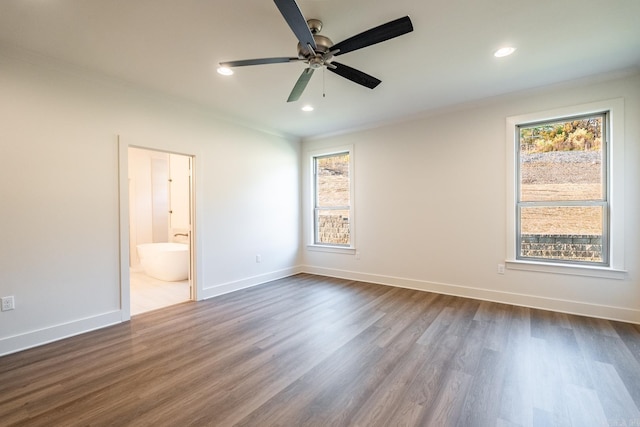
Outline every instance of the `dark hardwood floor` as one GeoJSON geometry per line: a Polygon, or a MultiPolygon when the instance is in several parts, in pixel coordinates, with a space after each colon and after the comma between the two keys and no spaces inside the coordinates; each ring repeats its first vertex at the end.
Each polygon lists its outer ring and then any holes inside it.
{"type": "Polygon", "coordinates": [[[640,326],[403,289],[303,274],[197,303],[188,303],[141,315],[126,323],[0,358],[0,425],[57,426],[96,425],[184,426],[191,425],[232,426],[640,426],[640,326]]]}

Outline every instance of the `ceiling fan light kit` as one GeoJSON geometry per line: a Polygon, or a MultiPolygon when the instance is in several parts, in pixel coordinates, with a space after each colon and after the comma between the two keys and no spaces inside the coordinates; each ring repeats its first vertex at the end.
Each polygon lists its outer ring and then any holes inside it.
{"type": "Polygon", "coordinates": [[[318,34],[322,30],[323,23],[317,19],[306,20],[295,0],[273,0],[298,40],[298,57],[287,57],[265,58],[221,62],[219,67],[230,69],[235,67],[303,61],[309,66],[302,72],[288,98],[287,102],[297,101],[303,93],[315,70],[324,67],[335,74],[368,88],[373,89],[382,82],[380,80],[361,71],[334,61],[334,57],[382,42],[405,34],[414,30],[410,18],[406,16],[386,23],[358,34],[334,45],[328,37],[318,34]]]}

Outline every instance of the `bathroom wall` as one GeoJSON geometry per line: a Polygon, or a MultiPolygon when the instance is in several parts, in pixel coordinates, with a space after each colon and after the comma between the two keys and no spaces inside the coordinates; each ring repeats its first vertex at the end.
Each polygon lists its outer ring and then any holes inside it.
{"type": "Polygon", "coordinates": [[[260,130],[213,115],[198,107],[138,89],[62,64],[0,47],[0,115],[3,125],[0,134],[0,193],[3,207],[0,222],[0,296],[15,295],[16,310],[0,312],[0,355],[122,321],[120,282],[119,181],[118,138],[128,145],[194,156],[196,176],[197,292],[200,299],[295,273],[299,265],[299,141],[273,132],[260,130]],[[256,263],[256,254],[262,254],[262,263],[256,263]]]}
{"type": "Polygon", "coordinates": [[[179,242],[188,242],[188,237],[182,236],[176,236],[177,233],[185,234],[190,232],[190,190],[191,186],[190,179],[190,158],[183,155],[169,154],[169,172],[170,176],[169,193],[169,203],[170,207],[169,224],[169,240],[179,242]]]}
{"type": "MultiPolygon", "coordinates": [[[[143,243],[150,243],[154,241],[153,183],[152,174],[152,154],[155,152],[129,147],[128,152],[129,199],[130,201],[129,211],[130,237],[130,265],[135,268],[139,263],[139,261],[136,250],[136,245],[143,243]]],[[[165,153],[155,153],[163,157],[166,163],[168,155],[165,153]]],[[[167,220],[165,220],[165,239],[167,234],[166,229],[167,220]]]]}
{"type": "Polygon", "coordinates": [[[128,147],[129,204],[130,214],[129,218],[130,234],[130,265],[135,269],[139,262],[136,249],[136,245],[144,243],[153,243],[173,241],[188,242],[188,238],[181,236],[173,237],[177,233],[189,233],[189,156],[179,155],[139,148],[128,147]]]}

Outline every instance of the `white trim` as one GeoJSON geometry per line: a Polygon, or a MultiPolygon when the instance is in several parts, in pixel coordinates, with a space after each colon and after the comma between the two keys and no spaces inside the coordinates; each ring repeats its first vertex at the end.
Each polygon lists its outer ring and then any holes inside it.
{"type": "MultiPolygon", "coordinates": [[[[303,265],[280,270],[207,288],[202,291],[202,299],[206,299],[302,273],[314,274],[384,285],[488,301],[591,317],[640,324],[640,311],[626,308],[586,303],[575,301],[498,291],[406,278],[303,265]]],[[[6,355],[121,323],[123,314],[121,309],[99,315],[0,339],[0,357],[6,355]]]]}
{"type": "Polygon", "coordinates": [[[625,279],[627,275],[627,271],[603,267],[584,265],[560,264],[520,260],[508,260],[504,263],[508,269],[539,272],[574,275],[621,280],[625,279]]]}
{"type": "Polygon", "coordinates": [[[624,98],[618,98],[585,104],[565,107],[506,118],[505,140],[506,150],[506,261],[510,268],[550,273],[571,274],[594,277],[623,278],[625,274],[624,255],[624,98]],[[610,222],[609,233],[609,267],[596,268],[586,265],[571,265],[571,269],[564,268],[553,263],[516,261],[516,214],[517,186],[516,165],[518,161],[514,140],[519,124],[553,120],[560,118],[600,113],[609,110],[609,149],[607,170],[609,174],[609,218],[610,222]]]}
{"type": "Polygon", "coordinates": [[[611,306],[587,303],[583,302],[508,292],[497,291],[471,287],[406,278],[373,274],[344,270],[305,265],[301,267],[304,273],[314,274],[389,286],[404,288],[493,302],[501,303],[537,309],[549,310],[557,312],[631,323],[640,324],[640,310],[611,306]]]}
{"type": "Polygon", "coordinates": [[[319,252],[336,253],[342,254],[355,255],[356,251],[356,248],[352,247],[329,246],[309,244],[307,246],[307,250],[319,252]]]}
{"type": "Polygon", "coordinates": [[[113,325],[122,322],[122,310],[118,310],[98,315],[40,329],[0,339],[0,356],[2,356],[42,345],[113,325]]]}
{"type": "Polygon", "coordinates": [[[235,281],[219,284],[211,287],[207,287],[202,290],[201,299],[207,299],[232,292],[266,283],[271,281],[280,279],[298,274],[302,272],[301,266],[291,267],[255,276],[245,278],[235,281]]]}
{"type": "MultiPolygon", "coordinates": [[[[0,357],[67,338],[122,323],[124,318],[129,318],[129,310],[122,309],[98,315],[61,324],[0,339],[0,357]]],[[[201,299],[206,299],[276,280],[302,273],[302,267],[297,266],[222,284],[204,289],[200,293],[201,299]]]]}
{"type": "Polygon", "coordinates": [[[129,222],[129,195],[128,172],[128,145],[118,135],[118,160],[119,194],[119,261],[120,283],[120,304],[122,317],[121,320],[126,321],[130,320],[130,279],[129,262],[130,256],[129,241],[130,237],[129,222]]]}

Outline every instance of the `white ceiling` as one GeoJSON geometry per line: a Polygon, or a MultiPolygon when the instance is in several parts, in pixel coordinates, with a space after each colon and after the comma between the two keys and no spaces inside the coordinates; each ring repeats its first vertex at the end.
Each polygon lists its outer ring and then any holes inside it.
{"type": "Polygon", "coordinates": [[[305,64],[300,62],[237,68],[234,76],[224,77],[215,72],[219,61],[269,57],[296,56],[297,41],[272,0],[0,0],[0,46],[29,51],[61,62],[205,106],[219,115],[299,137],[305,137],[338,132],[502,94],[614,71],[640,67],[640,0],[405,0],[383,1],[361,0],[297,0],[305,17],[324,21],[322,33],[335,43],[380,24],[409,14],[415,31],[383,43],[340,56],[339,61],[383,80],[373,91],[328,72],[316,72],[301,99],[295,103],[285,102],[305,64]],[[515,54],[498,60],[491,54],[504,44],[518,48],[515,54]],[[316,107],[312,114],[300,111],[305,103],[316,107]]]}

